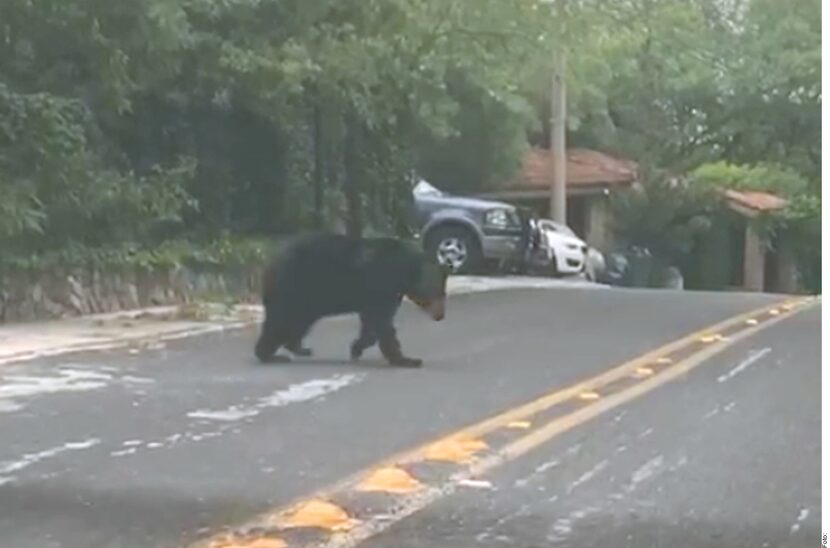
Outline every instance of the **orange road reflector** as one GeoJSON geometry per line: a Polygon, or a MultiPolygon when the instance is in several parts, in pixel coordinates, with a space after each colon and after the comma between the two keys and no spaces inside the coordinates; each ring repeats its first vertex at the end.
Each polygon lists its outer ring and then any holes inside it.
{"type": "Polygon", "coordinates": [[[460,463],[467,462],[478,452],[487,448],[487,444],[481,440],[470,438],[447,438],[431,445],[424,451],[424,459],[434,461],[460,463]]]}
{"type": "Polygon", "coordinates": [[[600,399],[600,395],[596,392],[592,391],[588,391],[580,393],[579,397],[580,398],[578,399],[591,401],[592,400],[596,400],[600,399]]]}
{"type": "Polygon", "coordinates": [[[399,494],[404,494],[413,492],[420,489],[424,486],[406,471],[397,467],[388,467],[376,470],[370,474],[357,486],[357,490],[365,492],[383,492],[399,494]]]}
{"type": "Polygon", "coordinates": [[[521,430],[525,430],[530,429],[532,425],[530,421],[513,421],[507,424],[507,428],[521,430]]]}
{"type": "Polygon", "coordinates": [[[349,517],[345,510],[330,502],[322,500],[310,500],[299,505],[287,515],[278,519],[276,525],[281,528],[318,528],[336,532],[351,530],[356,525],[356,521],[349,517]]]}

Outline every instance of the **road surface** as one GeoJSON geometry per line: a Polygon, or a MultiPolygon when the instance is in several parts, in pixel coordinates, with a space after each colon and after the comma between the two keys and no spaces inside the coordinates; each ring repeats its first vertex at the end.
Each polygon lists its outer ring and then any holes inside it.
{"type": "Polygon", "coordinates": [[[444,323],[434,323],[407,306],[397,322],[405,351],[427,361],[420,371],[385,367],[374,349],[359,364],[345,361],[357,321],[342,317],[320,323],[308,341],[317,357],[288,364],[261,366],[252,357],[254,329],[199,337],[136,353],[125,350],[71,355],[2,367],[0,377],[0,547],[175,547],[203,541],[206,546],[364,546],[368,548],[523,547],[797,547],[817,545],[820,534],[820,307],[799,302],[780,309],[781,296],[566,289],[501,291],[452,297],[444,323]],[[761,311],[710,331],[705,328],[756,309],[761,311]]]}

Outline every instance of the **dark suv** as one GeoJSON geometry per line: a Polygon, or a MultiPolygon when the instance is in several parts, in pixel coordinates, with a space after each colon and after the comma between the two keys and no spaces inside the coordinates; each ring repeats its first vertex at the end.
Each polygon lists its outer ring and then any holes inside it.
{"type": "Polygon", "coordinates": [[[530,225],[525,217],[515,206],[501,202],[453,196],[444,193],[422,180],[413,187],[413,196],[419,232],[425,251],[438,262],[448,266],[458,273],[468,273],[480,270],[484,263],[523,263],[528,244],[530,225]]]}

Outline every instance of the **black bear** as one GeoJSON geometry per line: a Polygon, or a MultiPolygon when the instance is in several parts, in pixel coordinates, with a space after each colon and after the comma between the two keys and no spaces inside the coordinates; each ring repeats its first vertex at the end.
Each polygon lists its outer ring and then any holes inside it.
{"type": "Polygon", "coordinates": [[[265,362],[273,359],[276,351],[283,346],[294,355],[309,356],[311,351],[303,346],[302,341],[315,322],[323,317],[348,313],[359,313],[361,322],[360,333],[350,346],[350,357],[357,360],[365,350],[377,342],[382,353],[389,363],[398,366],[419,367],[422,360],[406,357],[402,352],[393,323],[394,317],[404,296],[408,297],[437,321],[443,320],[445,312],[445,290],[448,271],[429,261],[423,253],[399,240],[388,238],[363,239],[331,234],[314,234],[300,237],[291,242],[277,260],[266,271],[263,283],[263,299],[265,318],[255,352],[259,360],[265,362]]]}

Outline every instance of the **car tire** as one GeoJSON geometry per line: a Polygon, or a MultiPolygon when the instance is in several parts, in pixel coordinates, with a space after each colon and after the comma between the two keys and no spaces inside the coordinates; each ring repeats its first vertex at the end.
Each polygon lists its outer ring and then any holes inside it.
{"type": "Polygon", "coordinates": [[[462,227],[448,226],[435,229],[427,238],[425,244],[425,250],[430,258],[440,264],[450,266],[454,274],[466,274],[478,272],[483,262],[483,254],[478,240],[471,231],[462,227]]]}

